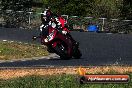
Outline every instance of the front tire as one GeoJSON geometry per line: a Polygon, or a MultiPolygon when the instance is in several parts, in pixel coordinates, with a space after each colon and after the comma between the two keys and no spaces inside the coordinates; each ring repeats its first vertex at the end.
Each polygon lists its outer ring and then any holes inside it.
{"type": "Polygon", "coordinates": [[[72,58],[68,56],[68,54],[67,50],[63,44],[60,44],[58,45],[54,48],[56,52],[56,55],[57,53],[60,57],[60,58],[65,60],[68,59],[72,58]]]}

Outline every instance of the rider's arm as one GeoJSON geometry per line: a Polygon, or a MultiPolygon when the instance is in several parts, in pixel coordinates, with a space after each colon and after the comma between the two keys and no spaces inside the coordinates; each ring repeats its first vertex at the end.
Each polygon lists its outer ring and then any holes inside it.
{"type": "Polygon", "coordinates": [[[61,26],[61,23],[58,18],[55,18],[55,23],[59,26],[61,26]]]}

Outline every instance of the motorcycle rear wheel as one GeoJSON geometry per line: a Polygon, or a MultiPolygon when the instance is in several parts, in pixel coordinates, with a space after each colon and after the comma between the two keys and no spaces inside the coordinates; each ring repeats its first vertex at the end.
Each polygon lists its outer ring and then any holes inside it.
{"type": "Polygon", "coordinates": [[[77,48],[73,50],[75,51],[74,52],[73,57],[77,59],[80,59],[82,55],[81,51],[77,48]]]}

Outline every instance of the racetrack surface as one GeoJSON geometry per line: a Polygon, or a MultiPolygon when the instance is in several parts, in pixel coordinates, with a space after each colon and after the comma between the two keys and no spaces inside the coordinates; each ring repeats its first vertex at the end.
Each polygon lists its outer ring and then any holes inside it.
{"type": "MultiPolygon", "coordinates": [[[[121,65],[132,65],[132,34],[111,34],[101,33],[83,32],[73,32],[71,33],[75,40],[77,40],[80,44],[80,48],[82,52],[83,55],[81,59],[80,59],[60,60],[59,57],[53,57],[49,59],[46,58],[40,59],[39,58],[35,60],[19,61],[6,62],[0,63],[0,67],[32,67],[57,66],[80,66],[99,65],[114,65],[112,64],[121,65]]],[[[32,42],[31,38],[32,38],[33,35],[37,35],[39,32],[36,30],[30,31],[32,30],[28,30],[18,29],[20,30],[14,29],[6,29],[0,28],[0,40],[15,40],[27,42],[32,42]]],[[[36,43],[39,43],[39,41],[36,41],[36,43]]]]}

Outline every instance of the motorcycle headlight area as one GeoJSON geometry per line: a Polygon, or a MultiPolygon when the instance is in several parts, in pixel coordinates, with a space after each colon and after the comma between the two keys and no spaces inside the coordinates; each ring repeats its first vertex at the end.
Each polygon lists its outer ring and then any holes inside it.
{"type": "Polygon", "coordinates": [[[48,41],[47,37],[46,39],[44,39],[45,42],[49,42],[48,41]]]}

